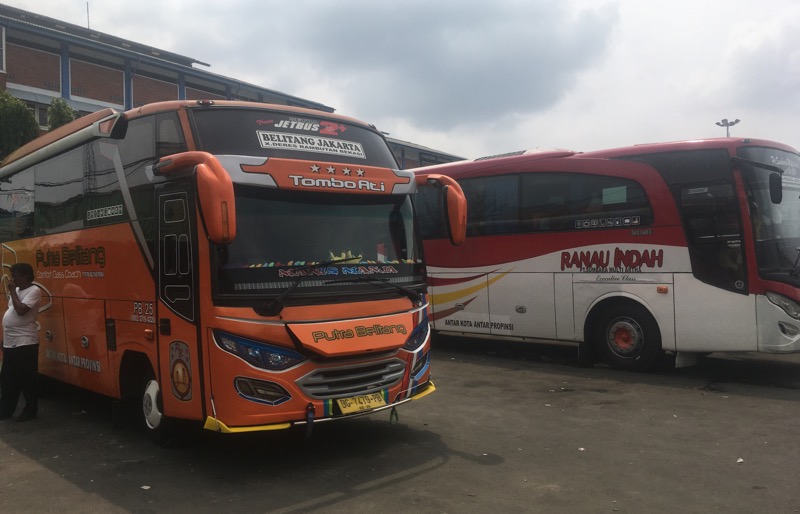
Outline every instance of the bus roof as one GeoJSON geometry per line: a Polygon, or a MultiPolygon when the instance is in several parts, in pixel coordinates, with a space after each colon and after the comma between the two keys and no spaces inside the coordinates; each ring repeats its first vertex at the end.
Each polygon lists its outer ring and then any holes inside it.
{"type": "Polygon", "coordinates": [[[714,149],[725,149],[735,156],[735,149],[744,146],[764,146],[774,148],[797,154],[797,150],[787,145],[769,140],[744,138],[713,138],[707,139],[644,144],[586,152],[550,149],[540,149],[509,153],[463,161],[454,162],[414,169],[416,173],[433,174],[439,173],[460,178],[480,176],[491,170],[491,174],[501,174],[522,171],[521,166],[534,162],[553,159],[616,159],[641,155],[671,152],[714,149]]]}
{"type": "Polygon", "coordinates": [[[747,146],[758,146],[775,148],[793,153],[798,153],[796,149],[784,144],[769,140],[746,138],[708,138],[710,139],[687,140],[670,142],[652,143],[587,152],[580,155],[589,158],[609,158],[609,159],[649,154],[684,151],[716,149],[726,148],[734,156],[736,148],[747,146]]]}
{"type": "Polygon", "coordinates": [[[130,120],[140,117],[162,112],[176,111],[195,108],[202,109],[225,107],[237,107],[252,108],[301,114],[335,120],[368,128],[377,132],[375,126],[350,117],[312,109],[284,105],[255,102],[219,100],[175,100],[148,104],[120,113],[111,108],[103,109],[77,119],[45,134],[24,145],[7,156],[0,164],[0,170],[5,167],[55,142],[89,128],[96,122],[113,115],[118,114],[121,119],[130,120]]]}

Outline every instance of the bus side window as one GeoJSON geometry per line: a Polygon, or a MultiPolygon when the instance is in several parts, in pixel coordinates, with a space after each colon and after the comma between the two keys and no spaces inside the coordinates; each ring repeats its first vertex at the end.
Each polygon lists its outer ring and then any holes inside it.
{"type": "Polygon", "coordinates": [[[30,168],[0,181],[0,241],[4,241],[31,236],[33,235],[33,214],[34,210],[33,181],[34,168],[30,168]]]}
{"type": "Polygon", "coordinates": [[[653,212],[644,191],[640,185],[631,180],[614,177],[573,173],[530,173],[523,176],[522,189],[523,193],[522,214],[523,231],[556,231],[582,229],[603,229],[650,225],[653,221],[653,212]]]}
{"type": "Polygon", "coordinates": [[[156,153],[155,157],[159,158],[177,153],[183,152],[187,150],[186,144],[181,129],[177,113],[172,112],[168,113],[163,113],[156,115],[156,153]]]}
{"type": "Polygon", "coordinates": [[[520,229],[519,208],[520,197],[519,190],[519,175],[503,175],[497,176],[468,179],[460,183],[466,197],[468,206],[467,223],[467,236],[517,233],[520,229]]]}
{"type": "Polygon", "coordinates": [[[55,156],[36,165],[34,169],[34,192],[36,199],[36,208],[34,214],[34,227],[36,235],[42,235],[83,228],[86,215],[84,203],[85,183],[85,167],[95,159],[94,150],[88,145],[84,145],[55,156]]]}
{"type": "Polygon", "coordinates": [[[426,240],[433,239],[444,239],[449,237],[447,232],[445,207],[440,189],[436,187],[426,185],[419,188],[418,193],[414,196],[413,200],[415,208],[417,221],[419,225],[421,237],[426,240]]]}

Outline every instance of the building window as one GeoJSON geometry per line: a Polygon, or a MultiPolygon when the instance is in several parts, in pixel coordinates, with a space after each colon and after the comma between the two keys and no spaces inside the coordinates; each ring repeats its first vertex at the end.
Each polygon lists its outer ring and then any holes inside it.
{"type": "Polygon", "coordinates": [[[39,107],[37,110],[37,121],[40,127],[48,128],[48,118],[47,113],[48,109],[45,107],[39,107]]]}

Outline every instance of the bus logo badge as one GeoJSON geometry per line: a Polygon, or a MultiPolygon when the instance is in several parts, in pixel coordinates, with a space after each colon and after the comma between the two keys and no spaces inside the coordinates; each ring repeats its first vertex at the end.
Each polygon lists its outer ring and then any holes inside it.
{"type": "Polygon", "coordinates": [[[170,345],[170,372],[173,395],[181,400],[186,401],[191,400],[191,364],[189,348],[185,343],[178,341],[173,341],[170,345]]]}

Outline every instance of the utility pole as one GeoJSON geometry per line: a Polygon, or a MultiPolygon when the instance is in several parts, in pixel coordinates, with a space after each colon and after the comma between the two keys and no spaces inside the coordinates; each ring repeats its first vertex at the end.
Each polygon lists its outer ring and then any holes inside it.
{"type": "Polygon", "coordinates": [[[735,125],[740,122],[739,118],[732,121],[727,120],[729,119],[723,119],[719,122],[716,122],[716,125],[727,128],[726,129],[726,137],[730,137],[730,127],[735,125]]]}

